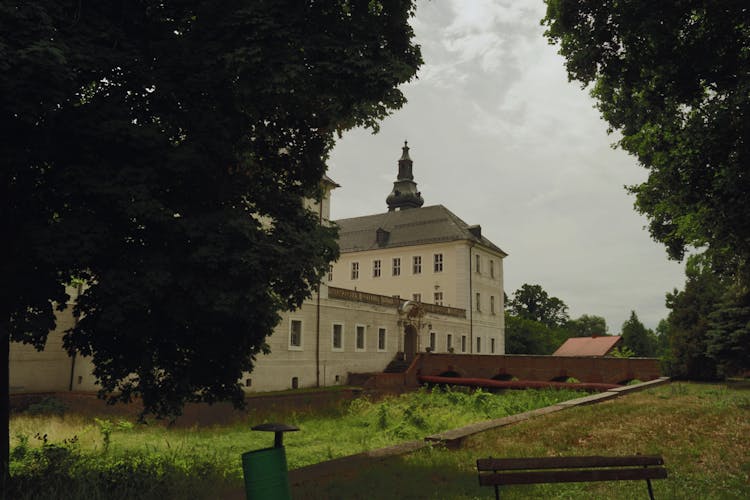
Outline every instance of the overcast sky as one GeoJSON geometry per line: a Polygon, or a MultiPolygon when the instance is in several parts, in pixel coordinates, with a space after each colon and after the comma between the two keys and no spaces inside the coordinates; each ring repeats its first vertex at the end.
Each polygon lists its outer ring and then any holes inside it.
{"type": "Polygon", "coordinates": [[[572,318],[585,314],[605,316],[610,332],[616,334],[633,309],[647,326],[653,328],[668,312],[664,305],[665,292],[684,287],[683,264],[668,261],[663,247],[650,239],[644,219],[633,210],[634,199],[623,187],[643,181],[647,173],[632,156],[611,147],[616,138],[608,134],[591,97],[578,83],[569,83],[556,47],[548,45],[539,22],[545,13],[542,0],[420,1],[412,24],[425,61],[416,80],[402,87],[409,103],[383,122],[377,135],[361,130],[351,131],[338,141],[329,162],[329,175],[342,186],[332,194],[332,219],[386,212],[385,199],[392,188],[404,139],[409,141],[415,178],[427,205],[443,204],[469,224],[480,224],[485,235],[509,254],[504,263],[506,293],[510,295],[524,283],[537,284],[567,304],[572,318]]]}

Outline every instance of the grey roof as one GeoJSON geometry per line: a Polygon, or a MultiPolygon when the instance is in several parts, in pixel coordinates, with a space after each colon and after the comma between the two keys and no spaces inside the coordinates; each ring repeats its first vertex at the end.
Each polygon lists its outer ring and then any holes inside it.
{"type": "Polygon", "coordinates": [[[335,221],[339,228],[339,246],[342,253],[443,242],[463,240],[474,242],[505,256],[508,254],[483,236],[476,237],[478,226],[470,226],[442,205],[394,211],[367,216],[344,219],[335,221]],[[379,239],[377,235],[379,228],[387,233],[379,239]]]}

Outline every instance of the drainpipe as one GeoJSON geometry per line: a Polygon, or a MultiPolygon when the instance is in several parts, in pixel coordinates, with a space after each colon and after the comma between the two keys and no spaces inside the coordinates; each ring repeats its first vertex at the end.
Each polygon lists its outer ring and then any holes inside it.
{"type": "Polygon", "coordinates": [[[317,288],[316,299],[316,387],[320,387],[320,307],[321,309],[320,284],[317,288]]]}
{"type": "Polygon", "coordinates": [[[469,323],[470,331],[470,353],[474,354],[473,353],[473,348],[474,344],[473,339],[473,295],[474,297],[473,288],[473,284],[472,276],[473,278],[472,257],[472,250],[474,246],[474,242],[471,242],[469,249],[469,261],[468,265],[469,277],[469,317],[470,325],[469,323]]]}
{"type": "MultiPolygon", "coordinates": [[[[316,387],[320,387],[320,315],[321,303],[320,284],[318,284],[316,294],[316,350],[315,354],[316,372],[316,387]]],[[[325,196],[324,194],[319,204],[319,223],[322,227],[323,217],[323,205],[325,196]]]]}
{"type": "MultiPolygon", "coordinates": [[[[71,357],[71,367],[69,381],[69,391],[72,392],[73,390],[74,376],[76,360],[76,352],[74,351],[71,357]]],[[[80,282],[77,286],[77,292],[75,300],[75,303],[77,303],[82,291],[82,285],[80,282]]],[[[77,328],[80,319],[76,316],[74,316],[74,329],[77,328]]]]}

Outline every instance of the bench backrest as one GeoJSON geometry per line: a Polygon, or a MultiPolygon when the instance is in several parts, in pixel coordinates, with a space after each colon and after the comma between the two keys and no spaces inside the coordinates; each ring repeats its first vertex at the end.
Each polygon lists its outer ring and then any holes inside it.
{"type": "Polygon", "coordinates": [[[496,485],[554,483],[627,480],[662,479],[668,475],[661,456],[640,456],[618,457],[589,456],[587,457],[556,457],[495,459],[491,458],[477,460],[477,468],[479,472],[479,484],[485,486],[496,485]]]}
{"type": "Polygon", "coordinates": [[[563,457],[517,458],[490,458],[477,460],[477,470],[482,471],[497,471],[510,470],[572,468],[614,467],[641,466],[660,466],[664,464],[663,458],[659,456],[617,456],[613,457],[597,456],[563,457]]]}

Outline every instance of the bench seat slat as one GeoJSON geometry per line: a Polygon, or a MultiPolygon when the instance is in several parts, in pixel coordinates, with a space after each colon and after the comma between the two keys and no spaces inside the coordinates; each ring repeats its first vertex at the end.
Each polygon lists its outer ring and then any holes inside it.
{"type": "Polygon", "coordinates": [[[529,484],[575,482],[583,482],[629,480],[662,479],[667,478],[667,471],[663,468],[634,468],[632,469],[609,469],[587,470],[570,470],[511,472],[479,475],[479,482],[481,486],[500,485],[529,484]]]}
{"type": "Polygon", "coordinates": [[[512,470],[537,469],[576,468],[609,467],[638,466],[651,466],[664,464],[663,458],[659,456],[637,456],[617,456],[613,457],[599,456],[559,457],[519,458],[477,459],[477,467],[479,471],[512,470]]]}

